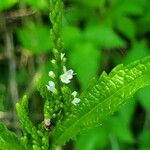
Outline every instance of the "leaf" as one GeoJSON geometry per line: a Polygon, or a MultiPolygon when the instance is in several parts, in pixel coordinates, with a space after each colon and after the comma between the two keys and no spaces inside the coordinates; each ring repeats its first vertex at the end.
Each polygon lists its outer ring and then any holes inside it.
{"type": "Polygon", "coordinates": [[[117,22],[117,27],[119,30],[120,31],[128,38],[132,40],[133,38],[134,40],[135,34],[135,25],[133,21],[129,18],[125,17],[121,16],[123,17],[119,17],[116,22],[117,22]]]}
{"type": "Polygon", "coordinates": [[[95,1],[87,0],[82,0],[82,1],[80,0],[76,0],[78,3],[83,4],[89,7],[97,7],[104,6],[105,2],[105,0],[93,0],[95,1]]]}
{"type": "Polygon", "coordinates": [[[11,7],[17,3],[17,0],[0,0],[0,11],[7,9],[11,7]]]}
{"type": "Polygon", "coordinates": [[[150,110],[150,86],[149,86],[145,88],[140,90],[137,94],[138,97],[140,102],[145,109],[150,110]]]}
{"type": "Polygon", "coordinates": [[[101,56],[99,51],[94,45],[90,43],[81,43],[83,44],[79,43],[81,44],[76,44],[70,54],[70,59],[69,61],[71,65],[75,70],[77,72],[77,76],[81,84],[81,87],[84,89],[88,84],[92,77],[96,75],[97,72],[100,65],[99,63],[100,61],[101,56]],[[90,62],[89,60],[90,58],[90,62]]]}
{"type": "Polygon", "coordinates": [[[96,45],[104,48],[116,48],[123,47],[125,46],[125,42],[115,33],[111,27],[103,26],[88,26],[85,31],[84,36],[85,39],[92,42],[96,45]]]}
{"type": "Polygon", "coordinates": [[[124,64],[126,64],[130,63],[139,59],[143,59],[141,58],[148,56],[150,53],[148,48],[147,45],[146,41],[142,40],[144,41],[138,41],[134,42],[132,46],[130,51],[128,52],[123,61],[124,64]]]}
{"type": "Polygon", "coordinates": [[[103,127],[99,127],[91,130],[87,133],[85,135],[81,135],[77,140],[76,145],[76,150],[91,150],[100,149],[104,149],[104,148],[108,143],[109,138],[108,140],[109,135],[108,130],[102,126],[103,127]]]}
{"type": "Polygon", "coordinates": [[[0,124],[0,150],[25,150],[25,148],[14,133],[10,131],[1,123],[0,124]]]}
{"type": "Polygon", "coordinates": [[[130,126],[128,126],[123,122],[121,118],[115,116],[113,117],[112,118],[107,121],[109,122],[107,122],[111,129],[111,133],[112,131],[116,136],[117,138],[118,136],[119,140],[121,140],[127,143],[132,143],[133,141],[133,136],[131,131],[129,127],[130,126]]]}
{"type": "Polygon", "coordinates": [[[54,142],[57,144],[63,144],[71,138],[73,139],[77,134],[82,133],[89,129],[100,125],[104,119],[105,119],[114,112],[118,110],[127,100],[129,98],[138,90],[146,86],[150,85],[150,56],[138,61],[136,61],[126,66],[120,65],[113,69],[109,75],[108,75],[104,72],[99,79],[96,84],[92,87],[91,87],[89,91],[80,97],[81,98],[81,102],[78,106],[74,107],[74,109],[67,118],[55,127],[52,134],[54,138],[54,142]]]}
{"type": "Polygon", "coordinates": [[[149,139],[150,135],[150,130],[148,129],[144,130],[140,135],[139,137],[139,141],[140,147],[139,145],[140,149],[141,150],[149,150],[150,146],[150,137],[149,139]]]}
{"type": "Polygon", "coordinates": [[[17,30],[17,35],[18,39],[22,45],[26,50],[30,51],[35,54],[40,54],[46,52],[48,52],[52,46],[52,42],[50,40],[49,31],[48,27],[39,25],[34,25],[36,24],[29,23],[28,26],[26,26],[22,28],[17,30]]]}
{"type": "Polygon", "coordinates": [[[47,0],[26,0],[26,3],[30,5],[32,7],[36,9],[43,10],[48,8],[48,4],[47,0]]]}
{"type": "Polygon", "coordinates": [[[65,45],[67,48],[71,49],[74,44],[80,41],[81,37],[81,35],[80,31],[77,27],[71,26],[64,26],[62,30],[63,34],[63,37],[65,45]]]}

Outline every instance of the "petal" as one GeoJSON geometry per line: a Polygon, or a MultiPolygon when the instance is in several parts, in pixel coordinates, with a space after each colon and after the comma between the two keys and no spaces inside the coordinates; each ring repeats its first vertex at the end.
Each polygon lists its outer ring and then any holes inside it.
{"type": "Polygon", "coordinates": [[[61,81],[66,84],[70,83],[70,81],[66,75],[64,74],[60,76],[61,81]]]}
{"type": "Polygon", "coordinates": [[[77,105],[79,103],[80,103],[81,100],[78,98],[74,98],[72,102],[72,104],[77,105]]]}
{"type": "Polygon", "coordinates": [[[65,55],[65,53],[61,53],[61,59],[62,61],[65,55]]]}
{"type": "Polygon", "coordinates": [[[55,93],[57,91],[55,87],[55,83],[53,81],[49,81],[48,84],[47,86],[46,84],[47,89],[52,92],[55,93]]]}
{"type": "Polygon", "coordinates": [[[68,79],[72,79],[73,77],[73,70],[68,70],[66,73],[66,75],[68,79]]]}

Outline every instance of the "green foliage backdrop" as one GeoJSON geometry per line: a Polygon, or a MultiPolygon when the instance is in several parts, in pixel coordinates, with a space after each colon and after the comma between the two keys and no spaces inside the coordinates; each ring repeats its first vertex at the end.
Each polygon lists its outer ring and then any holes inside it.
{"type": "MultiPolygon", "coordinates": [[[[150,55],[150,0],[64,0],[64,6],[62,30],[62,35],[65,44],[64,46],[69,66],[74,69],[77,74],[73,82],[72,88],[81,91],[85,89],[90,83],[92,78],[98,78],[104,69],[108,73],[117,65],[121,63],[125,65],[150,55]]],[[[49,36],[51,24],[49,22],[49,4],[48,0],[22,0],[19,2],[16,0],[0,0],[0,86],[0,120],[6,124],[9,128],[20,135],[20,131],[15,111],[15,103],[26,93],[30,96],[31,102],[30,107],[31,117],[34,122],[38,122],[42,120],[41,115],[43,102],[41,97],[37,91],[34,84],[35,79],[41,72],[44,80],[46,80],[49,69],[49,60],[52,56],[51,47],[52,49],[52,41],[49,36]]],[[[99,127],[92,129],[87,133],[79,136],[76,143],[70,141],[63,149],[88,150],[103,150],[107,149],[116,150],[128,150],[133,149],[146,150],[150,150],[150,87],[148,86],[135,94],[127,104],[110,118],[109,118],[99,127]]],[[[142,85],[142,81],[136,81],[139,83],[131,86],[138,89],[142,85]]],[[[12,139],[17,137],[12,134],[12,139]]],[[[57,140],[57,130],[55,135],[57,140]]],[[[3,125],[0,126],[5,129],[3,125]]],[[[0,145],[2,145],[0,140],[0,145]]],[[[7,145],[5,145],[7,150],[7,145]]]]}

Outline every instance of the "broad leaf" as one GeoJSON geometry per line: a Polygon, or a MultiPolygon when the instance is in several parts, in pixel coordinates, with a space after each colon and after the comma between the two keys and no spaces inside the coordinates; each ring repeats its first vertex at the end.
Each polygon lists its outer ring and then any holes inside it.
{"type": "Polygon", "coordinates": [[[17,0],[0,0],[0,11],[7,9],[11,7],[17,3],[17,0]]]}
{"type": "Polygon", "coordinates": [[[93,87],[89,88],[89,91],[82,95],[81,96],[81,102],[77,107],[76,105],[72,113],[63,121],[55,127],[52,134],[54,138],[54,142],[57,144],[63,144],[71,138],[73,139],[77,134],[84,132],[90,128],[95,127],[100,125],[104,119],[105,119],[114,112],[118,110],[136,91],[148,85],[150,85],[150,56],[144,59],[137,61],[126,66],[120,65],[113,69],[109,75],[108,75],[104,72],[101,76],[99,80],[97,82],[93,87]]]}
{"type": "Polygon", "coordinates": [[[0,150],[25,150],[24,146],[22,144],[14,133],[10,131],[1,123],[0,124],[0,150]]]}
{"type": "Polygon", "coordinates": [[[28,25],[22,28],[17,30],[17,35],[18,39],[20,42],[23,48],[30,51],[35,54],[40,54],[45,52],[49,52],[49,51],[52,46],[52,42],[50,41],[49,32],[49,28],[45,26],[38,25],[32,24],[34,23],[29,23],[28,25]]]}
{"type": "Polygon", "coordinates": [[[70,54],[69,61],[71,65],[75,70],[77,72],[77,76],[81,84],[82,89],[85,89],[87,86],[92,77],[96,74],[98,69],[100,65],[99,61],[100,63],[101,56],[99,51],[93,44],[89,43],[80,44],[82,43],[74,45],[74,48],[70,54]],[[90,62],[89,60],[90,57],[90,62]]]}

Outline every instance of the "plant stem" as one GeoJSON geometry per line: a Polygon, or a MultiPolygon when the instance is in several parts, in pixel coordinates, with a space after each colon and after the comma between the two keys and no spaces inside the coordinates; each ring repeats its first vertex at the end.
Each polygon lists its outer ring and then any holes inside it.
{"type": "Polygon", "coordinates": [[[56,61],[53,65],[55,70],[56,80],[57,88],[59,93],[58,94],[60,93],[60,81],[59,77],[62,71],[62,66],[61,55],[63,48],[63,42],[61,36],[62,17],[62,15],[63,5],[62,0],[50,0],[50,15],[49,15],[51,23],[52,23],[52,26],[51,31],[50,31],[54,46],[53,47],[53,54],[56,61]]]}

